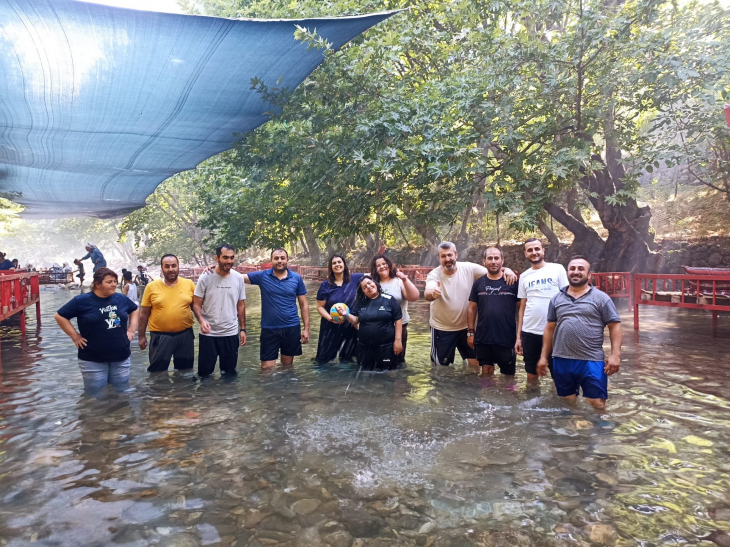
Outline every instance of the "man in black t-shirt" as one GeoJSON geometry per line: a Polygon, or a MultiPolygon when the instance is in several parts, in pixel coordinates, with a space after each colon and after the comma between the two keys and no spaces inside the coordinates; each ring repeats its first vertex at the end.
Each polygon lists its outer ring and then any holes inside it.
{"type": "Polygon", "coordinates": [[[508,285],[503,278],[502,268],[504,260],[502,250],[497,247],[488,247],[484,254],[484,265],[488,270],[487,274],[476,280],[472,288],[469,300],[467,342],[474,348],[483,375],[493,375],[495,363],[498,365],[502,374],[515,375],[516,357],[514,347],[516,340],[516,326],[517,284],[508,285]]]}

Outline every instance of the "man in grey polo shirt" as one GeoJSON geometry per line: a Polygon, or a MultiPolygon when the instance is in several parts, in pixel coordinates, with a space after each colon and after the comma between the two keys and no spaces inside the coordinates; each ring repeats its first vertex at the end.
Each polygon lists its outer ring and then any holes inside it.
{"type": "Polygon", "coordinates": [[[622,339],[621,320],[610,297],[589,284],[590,264],[583,256],[574,256],[568,266],[569,286],[562,289],[550,300],[541,357],[537,367],[539,376],[546,376],[548,368],[548,358],[552,352],[553,362],[552,376],[559,396],[571,404],[575,404],[580,388],[589,404],[598,409],[604,409],[607,396],[607,377],[619,371],[622,339]],[[611,353],[606,360],[603,349],[604,329],[607,325],[611,343],[611,353]]]}

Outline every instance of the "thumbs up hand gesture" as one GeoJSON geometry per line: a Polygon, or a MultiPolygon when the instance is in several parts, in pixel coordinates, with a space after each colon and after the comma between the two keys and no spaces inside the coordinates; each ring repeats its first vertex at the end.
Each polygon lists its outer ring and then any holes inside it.
{"type": "Polygon", "coordinates": [[[441,282],[437,280],[437,288],[435,288],[432,292],[433,298],[436,299],[441,297],[442,293],[441,286],[441,282]]]}

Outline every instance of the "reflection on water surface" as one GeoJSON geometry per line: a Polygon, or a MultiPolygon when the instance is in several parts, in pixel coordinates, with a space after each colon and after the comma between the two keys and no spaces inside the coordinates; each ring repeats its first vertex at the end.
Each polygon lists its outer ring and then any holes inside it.
{"type": "MultiPolygon", "coordinates": [[[[524,371],[512,382],[500,377],[485,380],[461,366],[434,372],[430,366],[426,302],[412,304],[407,370],[384,374],[359,374],[354,364],[313,365],[318,321],[313,322],[313,339],[291,369],[263,375],[259,369],[256,329],[249,328],[251,344],[241,351],[238,379],[192,382],[192,373],[146,374],[146,354],[133,349],[132,392],[85,397],[73,346],[56,326],[51,314],[70,296],[68,292],[43,292],[43,326],[36,337],[32,321],[26,347],[13,327],[2,326],[2,368],[0,374],[0,545],[237,545],[347,546],[424,545],[679,545],[725,545],[722,530],[730,530],[730,427],[729,320],[722,316],[717,338],[710,338],[710,320],[704,313],[662,309],[643,311],[641,336],[635,339],[627,312],[623,371],[611,381],[609,408],[603,415],[584,407],[571,411],[561,405],[547,381],[539,391],[526,388],[524,371]]],[[[258,327],[258,290],[249,290],[249,326],[258,327]]]]}

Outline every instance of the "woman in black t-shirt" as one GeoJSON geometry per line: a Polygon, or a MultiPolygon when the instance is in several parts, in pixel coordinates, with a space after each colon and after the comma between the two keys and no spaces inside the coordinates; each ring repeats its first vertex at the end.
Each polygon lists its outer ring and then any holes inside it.
{"type": "Polygon", "coordinates": [[[398,302],[392,297],[383,293],[378,283],[370,275],[364,275],[358,284],[357,297],[349,313],[343,308],[338,308],[338,312],[344,315],[350,323],[358,328],[358,340],[356,352],[358,363],[363,370],[385,370],[396,368],[398,364],[395,357],[403,351],[402,340],[402,311],[398,302]]]}

